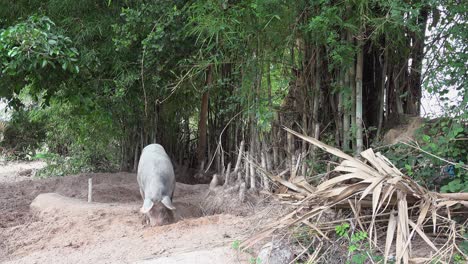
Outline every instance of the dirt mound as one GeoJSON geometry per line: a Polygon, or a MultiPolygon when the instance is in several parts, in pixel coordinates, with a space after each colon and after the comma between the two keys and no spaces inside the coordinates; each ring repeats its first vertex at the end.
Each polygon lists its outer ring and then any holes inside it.
{"type": "MultiPolygon", "coordinates": [[[[139,215],[139,209],[140,203],[100,203],[92,202],[92,203],[74,198],[66,197],[56,193],[45,193],[37,196],[31,204],[31,209],[39,214],[42,218],[59,216],[74,217],[78,217],[82,215],[110,215],[114,216],[119,215],[139,215]]],[[[198,217],[202,216],[202,212],[198,204],[190,204],[183,202],[175,201],[174,204],[177,209],[175,212],[175,220],[177,221],[188,218],[198,217]]]]}
{"type": "Polygon", "coordinates": [[[262,208],[269,205],[263,202],[268,200],[259,200],[258,191],[246,191],[241,201],[239,193],[240,186],[238,184],[229,188],[225,188],[222,186],[218,186],[209,190],[206,194],[204,199],[201,202],[201,206],[204,214],[210,215],[217,214],[228,213],[241,216],[245,216],[249,214],[259,208],[262,208]]]}
{"type": "Polygon", "coordinates": [[[93,177],[93,183],[94,187],[93,198],[95,202],[135,202],[141,199],[138,189],[135,175],[127,173],[118,173],[116,174],[84,174],[75,176],[38,180],[29,180],[18,182],[8,182],[0,184],[0,228],[4,228],[26,223],[30,221],[34,216],[29,210],[29,205],[39,193],[55,192],[68,197],[73,197],[83,199],[87,198],[87,181],[89,177],[93,177]]]}
{"type": "Polygon", "coordinates": [[[424,119],[419,117],[409,117],[408,121],[407,123],[391,129],[384,135],[383,142],[386,144],[394,144],[402,141],[406,142],[414,138],[414,137],[416,130],[420,128],[424,122],[424,119]]]}

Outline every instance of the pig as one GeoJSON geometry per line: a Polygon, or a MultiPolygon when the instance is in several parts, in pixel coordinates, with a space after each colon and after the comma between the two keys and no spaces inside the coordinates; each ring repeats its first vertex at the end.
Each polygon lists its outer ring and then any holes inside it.
{"type": "Polygon", "coordinates": [[[175,187],[175,179],[173,167],[170,159],[162,146],[158,144],[150,144],[143,149],[138,165],[137,176],[140,192],[143,202],[140,212],[146,215],[151,225],[162,225],[172,222],[174,218],[172,211],[176,209],[172,203],[172,200],[175,187]]]}

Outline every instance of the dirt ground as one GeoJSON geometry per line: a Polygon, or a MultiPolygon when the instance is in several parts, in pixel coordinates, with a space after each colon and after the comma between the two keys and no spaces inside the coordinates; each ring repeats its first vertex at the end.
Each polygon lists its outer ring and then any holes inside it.
{"type": "MultiPolygon", "coordinates": [[[[0,166],[0,179],[0,262],[5,263],[153,263],[161,264],[180,263],[249,263],[251,256],[232,249],[232,242],[245,238],[269,220],[261,217],[262,213],[258,207],[247,207],[232,214],[203,215],[202,205],[206,203],[208,185],[189,185],[177,183],[174,201],[176,208],[176,223],[164,226],[152,227],[145,225],[143,216],[139,212],[141,201],[135,174],[123,173],[105,174],[88,174],[40,180],[21,176],[9,166],[0,166]],[[87,186],[89,177],[93,177],[93,203],[87,203],[87,186]]],[[[30,169],[39,164],[29,164],[20,168],[30,169]]]]}
{"type": "Polygon", "coordinates": [[[0,183],[7,182],[16,182],[30,179],[30,177],[34,175],[37,170],[46,166],[46,163],[42,161],[22,162],[17,161],[9,162],[4,161],[0,157],[0,183]]]}
{"type": "Polygon", "coordinates": [[[419,117],[409,117],[406,124],[401,125],[397,127],[395,127],[386,132],[383,139],[383,143],[386,144],[395,144],[399,142],[407,142],[414,139],[415,134],[418,129],[423,125],[424,121],[424,119],[419,117]]]}

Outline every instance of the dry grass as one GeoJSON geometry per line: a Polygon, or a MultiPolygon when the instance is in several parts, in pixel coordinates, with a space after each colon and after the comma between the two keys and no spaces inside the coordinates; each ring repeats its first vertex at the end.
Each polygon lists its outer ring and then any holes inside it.
{"type": "Polygon", "coordinates": [[[304,177],[296,177],[292,180],[287,181],[279,177],[267,173],[271,180],[287,188],[288,192],[279,194],[280,199],[295,206],[293,210],[275,222],[268,225],[259,233],[242,243],[241,247],[247,248],[268,237],[281,229],[291,230],[300,226],[306,226],[313,230],[311,241],[315,241],[315,254],[308,254],[309,263],[317,262],[329,248],[323,250],[323,243],[331,243],[329,236],[334,233],[334,228],[341,223],[350,222],[352,226],[367,232],[369,247],[383,255],[385,264],[391,258],[397,263],[428,263],[436,259],[439,263],[449,263],[455,253],[468,258],[456,244],[463,239],[463,233],[467,223],[460,225],[452,218],[457,214],[467,217],[468,193],[446,194],[432,192],[419,185],[415,181],[398,170],[386,157],[369,149],[361,153],[362,159],[358,159],[315,139],[285,128],[290,133],[342,159],[342,161],[332,172],[333,177],[314,187],[305,182],[304,177]],[[413,254],[415,240],[422,240],[430,250],[423,257],[413,254]],[[351,217],[341,213],[335,221],[323,221],[322,217],[331,211],[336,212],[343,209],[352,211],[351,217]],[[434,243],[436,237],[438,242],[434,243]]]}

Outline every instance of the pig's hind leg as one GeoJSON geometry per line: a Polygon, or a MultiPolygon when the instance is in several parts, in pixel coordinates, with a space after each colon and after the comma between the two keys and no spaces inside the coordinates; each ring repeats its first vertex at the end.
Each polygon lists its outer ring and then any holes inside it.
{"type": "MultiPolygon", "coordinates": [[[[150,218],[148,214],[143,214],[142,225],[149,225],[150,223],[150,218]]],[[[143,200],[145,199],[145,196],[144,191],[140,188],[139,187],[140,194],[143,200]]]]}

